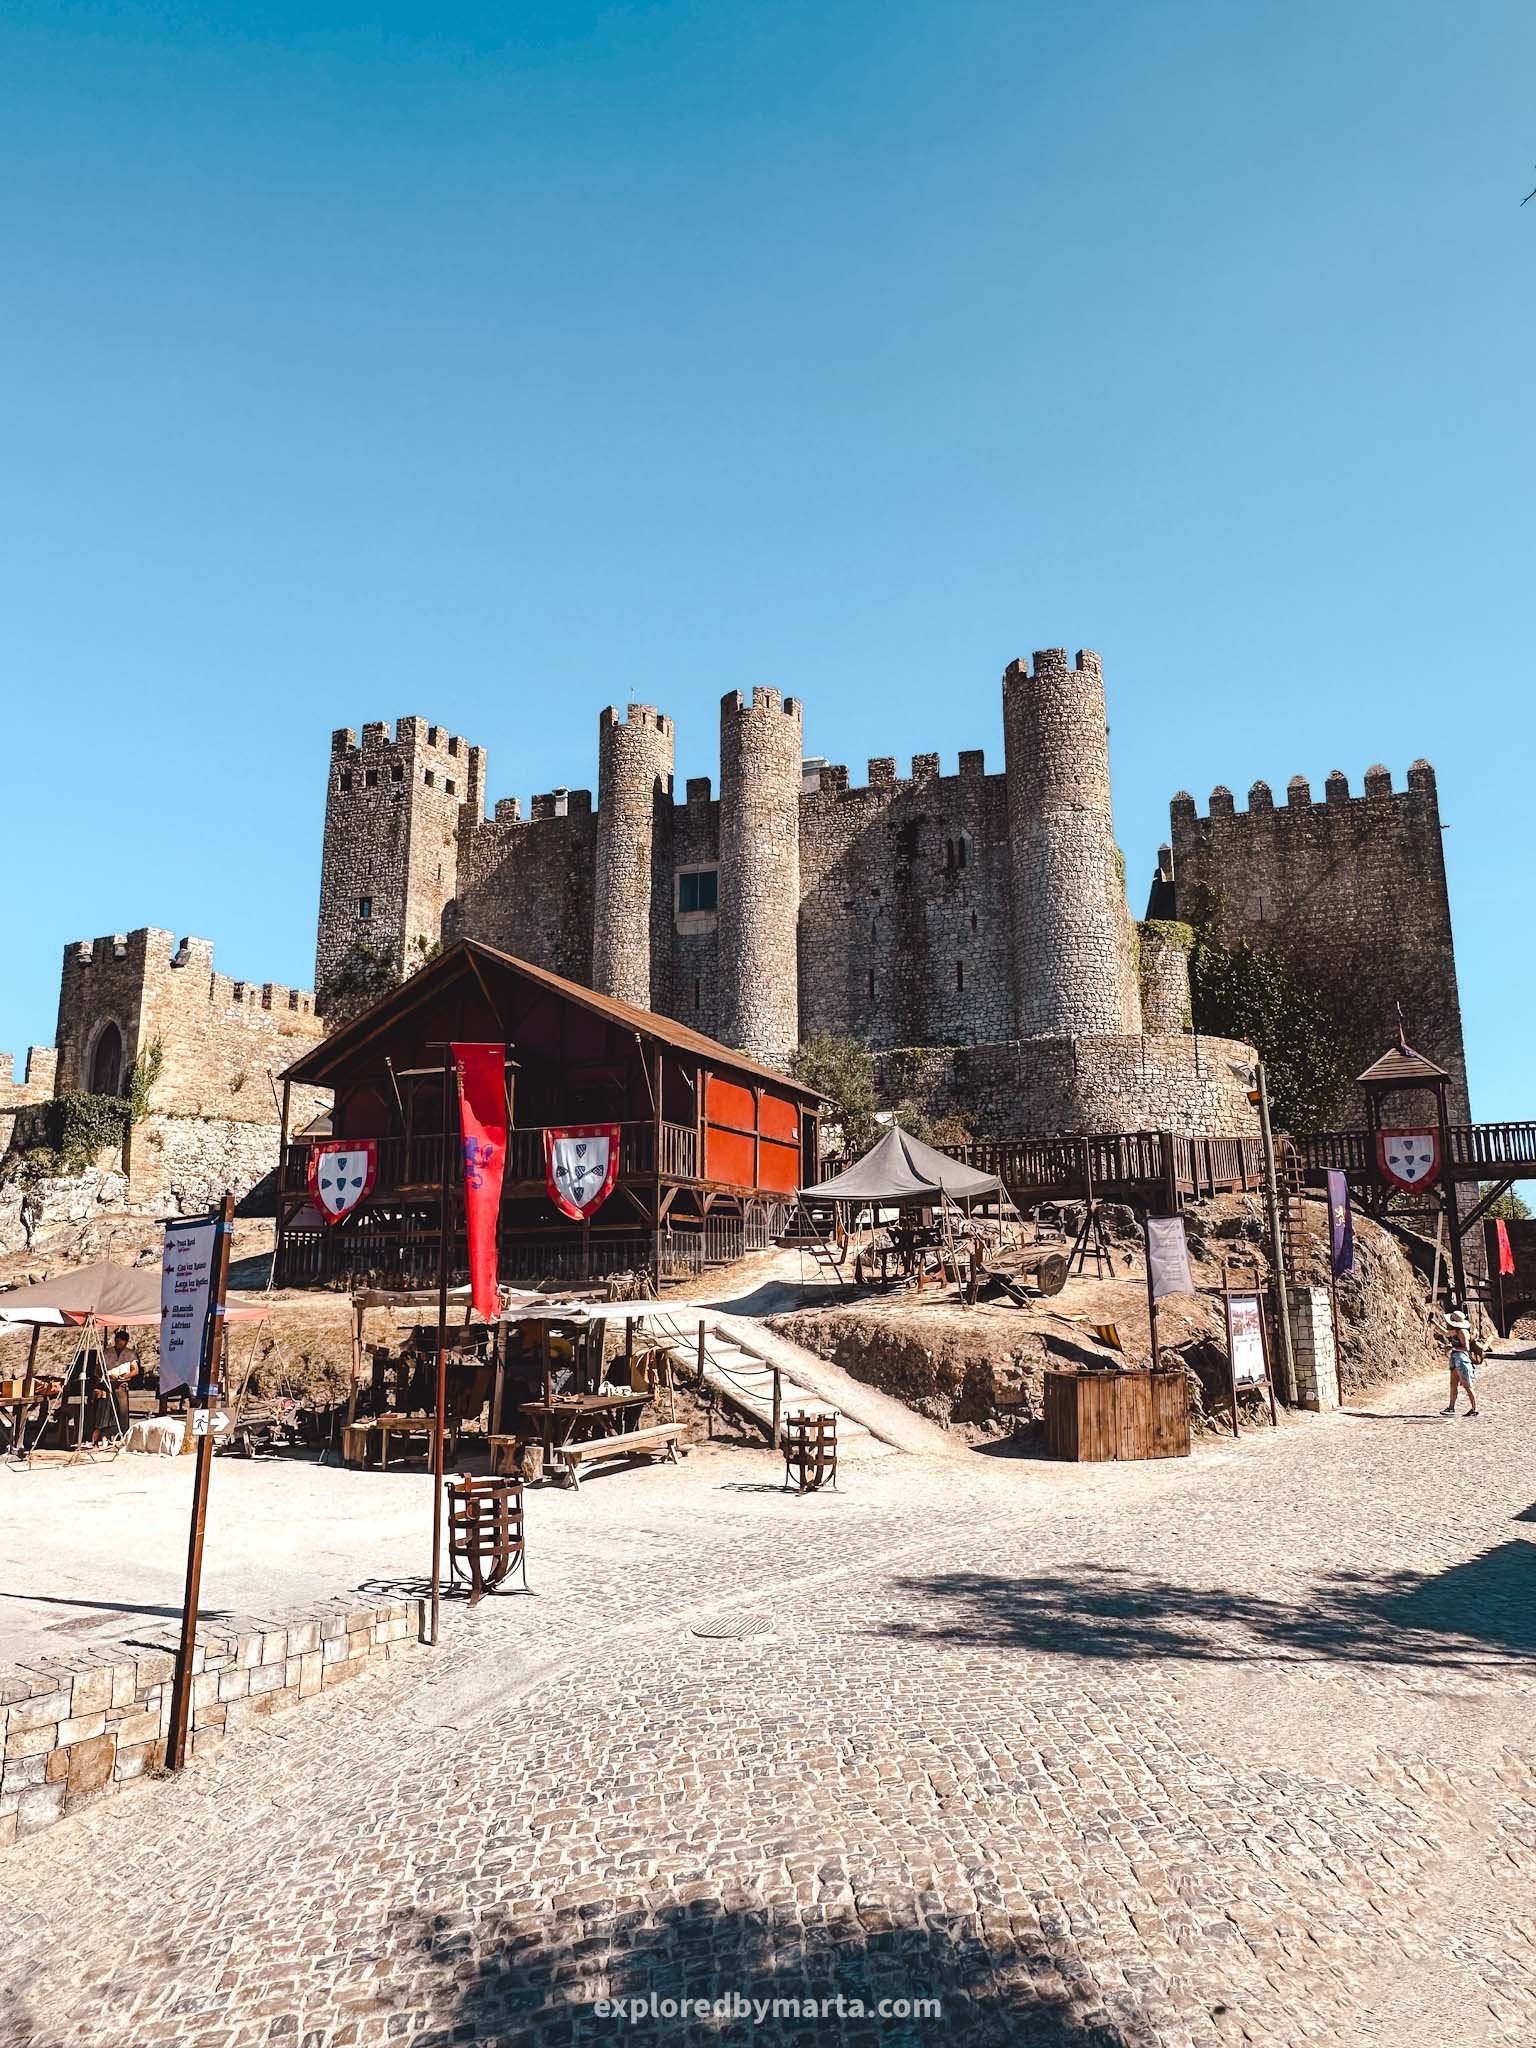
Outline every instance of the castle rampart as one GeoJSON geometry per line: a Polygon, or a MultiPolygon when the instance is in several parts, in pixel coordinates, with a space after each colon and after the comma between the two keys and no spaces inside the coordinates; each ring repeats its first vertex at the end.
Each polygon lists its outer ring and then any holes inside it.
{"type": "MultiPolygon", "coordinates": [[[[1435,773],[1422,759],[1408,768],[1405,790],[1395,791],[1389,769],[1378,764],[1365,771],[1363,794],[1352,794],[1348,777],[1337,768],[1327,776],[1319,803],[1306,776],[1293,776],[1279,805],[1266,782],[1253,783],[1244,810],[1225,786],[1213,790],[1205,817],[1187,791],[1171,802],[1174,914],[1187,922],[1216,924],[1228,943],[1241,941],[1279,953],[1357,1022],[1361,1064],[1397,1036],[1399,1003],[1410,1041],[1452,1073],[1453,1114],[1470,1119],[1461,1019],[1435,773]]],[[[1351,1118],[1364,1112],[1362,1102],[1342,1104],[1340,1114],[1351,1118]]]]}

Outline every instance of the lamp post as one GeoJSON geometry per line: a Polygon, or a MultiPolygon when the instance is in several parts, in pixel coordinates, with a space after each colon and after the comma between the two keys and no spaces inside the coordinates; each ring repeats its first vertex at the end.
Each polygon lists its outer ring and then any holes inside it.
{"type": "Polygon", "coordinates": [[[1296,1402],[1296,1382],[1276,1164],[1265,1069],[1261,1060],[1248,1069],[1233,1064],[1233,1071],[1249,1082],[1249,1101],[1259,1109],[1272,1266],[1275,1277],[1282,1373],[1282,1397],[1289,1407],[1296,1402]]]}

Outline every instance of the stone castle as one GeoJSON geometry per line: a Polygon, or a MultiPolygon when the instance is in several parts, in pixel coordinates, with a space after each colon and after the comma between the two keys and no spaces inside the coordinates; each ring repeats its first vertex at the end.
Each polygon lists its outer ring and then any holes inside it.
{"type": "Polygon", "coordinates": [[[33,1048],[23,1083],[0,1065],[0,1128],[55,1093],[123,1090],[136,1059],[158,1046],[157,1129],[135,1142],[136,1180],[175,1195],[271,1144],[277,1072],[324,1029],[324,1012],[388,986],[456,936],[472,936],[626,1001],[670,1015],[774,1065],[814,1033],[853,1035],[877,1049],[885,1091],[969,1112],[979,1134],[1015,1136],[1150,1128],[1224,1135],[1253,1127],[1244,1074],[1251,1050],[1191,1031],[1188,959],[1177,928],[1219,895],[1227,935],[1280,951],[1352,1001],[1368,1039],[1390,1042],[1401,1002],[1416,1043],[1453,1073],[1455,1113],[1470,1114],[1434,771],[1416,761],[1401,792],[1374,766],[1357,797],[1336,771],[1318,804],[1298,777],[1281,805],[1257,782],[1243,811],[1218,787],[1203,818],[1188,794],[1175,797],[1145,925],[1132,920],[1111,812],[1104,676],[1097,655],[1046,649],[1003,673],[1004,769],[988,773],[981,752],[961,752],[950,775],[935,755],[869,761],[866,782],[805,751],[800,703],[766,687],[722,699],[719,796],[705,777],[674,791],[672,721],[648,705],[599,717],[597,793],[570,787],[486,808],[486,753],[418,717],[333,733],[329,757],[315,995],[214,974],[210,945],[150,929],[66,947],[56,1049],[33,1048]]]}

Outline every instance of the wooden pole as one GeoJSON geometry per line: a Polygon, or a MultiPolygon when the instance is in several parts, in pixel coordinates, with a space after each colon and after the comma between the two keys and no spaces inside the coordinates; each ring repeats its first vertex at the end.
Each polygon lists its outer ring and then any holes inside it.
{"type": "Polygon", "coordinates": [[[442,1512],[445,1454],[444,1412],[446,1403],[446,1362],[449,1264],[449,1202],[450,1198],[449,1149],[449,1104],[452,1048],[444,1046],[441,1088],[442,1125],[440,1157],[440,1221],[438,1275],[436,1390],[433,1429],[433,1515],[430,1596],[430,1643],[435,1647],[439,1643],[442,1512]]]}
{"type": "Polygon", "coordinates": [[[1150,1249],[1150,1215],[1144,1221],[1144,1257],[1146,1268],[1146,1281],[1151,1351],[1150,1367],[1153,1371],[1157,1370],[1159,1353],[1158,1346],[1157,1309],[1150,1249]]]}
{"type": "Polygon", "coordinates": [[[1284,1382],[1282,1394],[1287,1405],[1293,1405],[1298,1397],[1289,1313],[1289,1295],[1283,1236],[1281,1228],[1275,1153],[1264,1064],[1260,1061],[1255,1069],[1263,1148],[1267,1207],[1271,1244],[1271,1260],[1274,1273],[1280,1353],[1284,1382]]]}
{"type": "MultiPolygon", "coordinates": [[[[209,1480],[215,1441],[211,1427],[197,1441],[182,1623],[173,1684],[170,1724],[167,1740],[166,1768],[179,1770],[185,1762],[189,1731],[197,1616],[205,1538],[209,1480]]],[[[234,1217],[234,1196],[226,1191],[218,1210],[212,1283],[204,1331],[194,1409],[208,1410],[219,1380],[224,1348],[225,1305],[234,1217]]]]}

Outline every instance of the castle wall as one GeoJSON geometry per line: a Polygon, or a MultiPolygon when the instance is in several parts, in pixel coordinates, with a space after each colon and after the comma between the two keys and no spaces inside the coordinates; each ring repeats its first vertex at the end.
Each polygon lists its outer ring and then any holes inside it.
{"type": "Polygon", "coordinates": [[[1189,927],[1182,924],[1151,920],[1138,927],[1138,948],[1143,1027],[1148,1034],[1165,1035],[1183,1033],[1192,1027],[1190,949],[1194,935],[1189,927]]]}
{"type": "Polygon", "coordinates": [[[399,718],[392,737],[386,723],[365,724],[360,745],[351,728],[333,732],[328,778],[315,982],[323,1002],[362,950],[400,975],[417,967],[442,937],[445,914],[456,893],[457,843],[461,817],[479,819],[484,809],[485,751],[417,717],[399,718]]]}
{"type": "Polygon", "coordinates": [[[664,877],[664,891],[671,946],[669,981],[671,1000],[666,1013],[714,1038],[721,1035],[719,991],[719,911],[699,910],[683,913],[675,908],[674,875],[690,870],[718,869],[720,861],[720,806],[711,799],[709,778],[695,778],[688,781],[685,802],[674,807],[671,822],[672,871],[664,877]]]}
{"type": "Polygon", "coordinates": [[[458,843],[458,897],[452,924],[453,935],[471,937],[590,986],[594,939],[594,897],[597,833],[590,791],[557,791],[534,799],[532,818],[522,820],[516,800],[498,802],[493,820],[465,824],[458,843]]]}
{"type": "Polygon", "coordinates": [[[1009,859],[1005,778],[986,775],[981,753],[965,753],[956,776],[939,776],[937,756],[917,756],[909,780],[897,781],[892,760],[871,760],[867,787],[848,789],[846,767],[821,767],[818,786],[801,797],[800,1036],[824,1032],[857,1036],[877,1046],[967,1043],[1006,1036],[1012,1029],[1008,899],[1009,859]]]}
{"type": "Polygon", "coordinates": [[[1027,1137],[1165,1130],[1184,1135],[1258,1135],[1257,1113],[1248,1101],[1246,1083],[1233,1068],[1248,1072],[1255,1057],[1252,1047],[1217,1037],[1108,1035],[1067,1040],[1035,1039],[967,1047],[886,1052],[877,1059],[877,1088],[883,1105],[913,1098],[931,1118],[968,1111],[976,1138],[1027,1137]]]}
{"type": "MultiPolygon", "coordinates": [[[[1464,1046],[1434,770],[1419,760],[1409,768],[1407,790],[1393,792],[1390,771],[1377,765],[1366,772],[1364,794],[1352,797],[1344,774],[1328,776],[1324,801],[1315,804],[1305,778],[1294,778],[1280,807],[1264,782],[1253,784],[1247,810],[1239,812],[1225,787],[1213,792],[1208,816],[1199,817],[1193,798],[1182,792],[1172,802],[1173,882],[1178,918],[1195,922],[1214,906],[1228,941],[1240,940],[1287,955],[1307,977],[1346,1002],[1359,1024],[1362,1064],[1396,1039],[1400,1001],[1409,1041],[1452,1074],[1452,1117],[1470,1121],[1464,1046]]],[[[1338,1112],[1344,1123],[1364,1119],[1364,1101],[1356,1090],[1338,1112]]]]}

